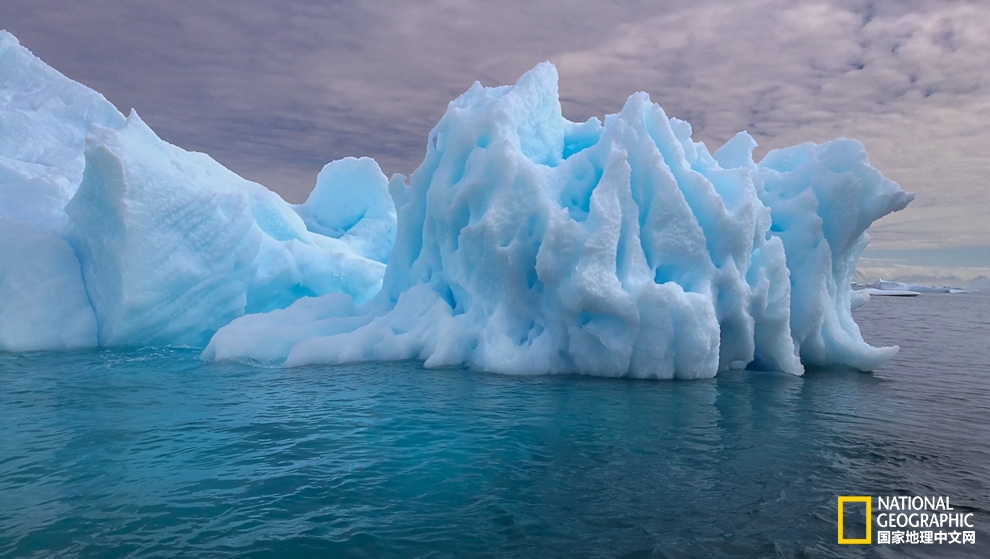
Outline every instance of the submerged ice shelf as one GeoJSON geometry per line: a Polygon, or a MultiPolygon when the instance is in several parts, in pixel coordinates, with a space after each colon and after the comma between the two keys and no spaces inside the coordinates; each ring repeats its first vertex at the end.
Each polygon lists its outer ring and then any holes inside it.
{"type": "Polygon", "coordinates": [[[465,365],[484,370],[521,374],[564,373],[661,378],[709,378],[721,370],[751,366],[800,374],[805,365],[876,368],[897,350],[866,345],[851,315],[850,280],[872,221],[906,206],[913,198],[870,166],[860,143],[845,139],[772,151],[757,164],[751,157],[756,141],[742,132],[714,153],[692,138],[689,124],[669,117],[643,93],[631,96],[620,113],[578,124],[561,116],[555,67],[541,63],[512,86],[489,88],[476,84],[453,102],[430,135],[425,160],[413,174],[386,180],[372,159],[344,160],[327,165],[307,203],[293,208],[262,186],[243,180],[202,154],[189,153],[161,141],[135,114],[125,118],[98,94],[57,74],[4,34],[0,36],[0,114],[0,240],[19,249],[0,256],[0,349],[12,350],[143,343],[205,346],[204,359],[234,359],[287,366],[417,358],[430,366],[465,365]],[[20,132],[29,142],[10,140],[20,132]]]}

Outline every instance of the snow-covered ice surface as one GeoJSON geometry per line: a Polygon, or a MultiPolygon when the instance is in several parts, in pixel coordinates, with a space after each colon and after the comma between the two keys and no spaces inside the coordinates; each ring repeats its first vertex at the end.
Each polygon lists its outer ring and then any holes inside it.
{"type": "Polygon", "coordinates": [[[159,139],[134,112],[126,118],[100,94],[59,74],[23,48],[11,34],[0,31],[0,247],[0,350],[60,349],[98,345],[157,344],[204,346],[214,331],[240,315],[285,307],[300,297],[339,293],[362,302],[378,292],[394,233],[395,213],[383,173],[372,159],[347,159],[327,165],[307,203],[295,208],[262,186],[239,177],[204,154],[186,152],[159,139]],[[349,194],[344,205],[335,205],[340,194],[349,194]]]}
{"type": "MultiPolygon", "coordinates": [[[[631,96],[620,113],[578,124],[561,117],[555,67],[545,62],[522,76],[515,86],[486,88],[477,83],[454,102],[431,133],[424,162],[409,178],[397,174],[388,184],[398,212],[398,229],[380,294],[363,304],[338,294],[302,299],[285,309],[240,317],[215,333],[202,357],[290,365],[418,358],[428,366],[469,365],[477,369],[518,374],[564,373],[661,378],[709,378],[721,370],[750,366],[800,374],[806,365],[872,369],[890,358],[898,348],[873,348],[864,342],[850,312],[850,283],[857,259],[868,241],[865,231],[874,220],[908,205],[912,197],[870,166],[860,143],[845,139],[772,151],[757,165],[751,157],[756,141],[742,132],[713,154],[692,138],[689,124],[669,117],[643,93],[631,96]]],[[[314,214],[302,212],[311,227],[335,228],[314,214]]]]}

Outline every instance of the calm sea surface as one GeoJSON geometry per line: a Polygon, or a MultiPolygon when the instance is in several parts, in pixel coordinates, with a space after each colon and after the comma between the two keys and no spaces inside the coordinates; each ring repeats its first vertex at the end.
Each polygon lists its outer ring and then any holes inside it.
{"type": "Polygon", "coordinates": [[[554,557],[990,557],[990,294],[926,295],[914,299],[876,298],[855,313],[868,342],[901,345],[899,356],[872,374],[814,370],[803,377],[738,371],[709,381],[640,381],[569,377],[520,378],[455,370],[427,370],[413,362],[276,370],[199,362],[196,352],[167,349],[0,355],[0,557],[554,557]],[[955,510],[975,513],[976,545],[837,546],[837,495],[948,495],[955,510]]]}

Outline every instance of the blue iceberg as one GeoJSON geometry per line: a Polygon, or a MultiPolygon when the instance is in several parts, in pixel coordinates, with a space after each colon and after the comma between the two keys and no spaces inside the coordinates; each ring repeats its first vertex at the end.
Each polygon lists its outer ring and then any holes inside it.
{"type": "Polygon", "coordinates": [[[13,351],[141,344],[165,344],[203,347],[217,329],[243,314],[283,308],[301,297],[340,293],[364,302],[380,290],[386,259],[395,235],[395,212],[383,173],[372,159],[346,159],[327,165],[307,203],[294,207],[264,187],[241,178],[204,154],[186,152],[159,139],[135,112],[126,118],[99,94],[59,74],[21,47],[12,35],[0,31],[0,247],[0,349],[13,351]],[[346,207],[334,205],[340,191],[349,193],[346,207]]]}
{"type": "Polygon", "coordinates": [[[0,351],[141,344],[204,346],[203,357],[282,366],[415,359],[429,366],[461,366],[512,374],[574,373],[645,378],[706,378],[728,369],[759,368],[801,374],[806,366],[842,366],[871,371],[898,351],[866,345],[850,312],[852,275],[874,220],[905,207],[914,198],[871,166],[860,143],[844,139],[772,151],[756,164],[753,138],[742,132],[713,153],[692,138],[690,124],[668,116],[642,92],[631,96],[619,113],[577,124],[562,117],[554,66],[541,63],[512,86],[486,88],[477,83],[453,102],[428,137],[425,160],[413,174],[387,180],[374,160],[349,158],[326,165],[306,203],[294,207],[262,186],[235,175],[204,154],[187,152],[163,141],[133,112],[126,118],[100,95],[47,67],[4,32],[0,32],[0,260],[0,351]]]}
{"type": "Polygon", "coordinates": [[[712,155],[703,143],[692,141],[690,124],[669,117],[642,92],[631,96],[620,113],[572,124],[561,115],[555,67],[545,62],[522,76],[515,86],[487,88],[477,83],[453,102],[431,133],[424,162],[410,177],[395,175],[388,184],[398,212],[398,230],[380,294],[362,304],[340,294],[301,299],[285,309],[244,316],[219,329],[202,354],[208,360],[233,359],[286,366],[416,358],[429,366],[465,365],[482,370],[516,374],[570,373],[647,378],[705,378],[731,368],[753,367],[802,374],[805,365],[874,369],[892,356],[898,348],[873,348],[864,342],[850,312],[850,282],[872,221],[906,206],[913,198],[872,168],[860,143],[845,139],[772,151],[758,164],[751,158],[756,141],[742,132],[712,155]]]}

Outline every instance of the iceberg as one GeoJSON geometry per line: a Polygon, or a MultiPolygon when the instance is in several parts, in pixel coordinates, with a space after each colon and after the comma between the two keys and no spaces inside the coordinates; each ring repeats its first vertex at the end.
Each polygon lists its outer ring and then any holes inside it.
{"type": "Polygon", "coordinates": [[[515,85],[490,88],[477,83],[453,102],[429,136],[425,160],[410,176],[396,175],[387,184],[397,209],[397,230],[380,293],[364,303],[338,293],[300,299],[286,308],[238,317],[216,332],[201,356],[208,360],[232,359],[290,367],[308,364],[413,359],[435,367],[466,365],[474,369],[515,374],[573,373],[644,378],[705,378],[731,368],[761,368],[801,374],[806,366],[842,366],[871,371],[896,353],[897,347],[874,348],[865,343],[851,314],[850,284],[857,260],[868,241],[867,227],[880,217],[905,207],[913,197],[870,165],[861,143],[844,139],[771,151],[757,164],[751,157],[757,142],[742,132],[712,154],[703,143],[694,141],[689,123],[669,117],[642,92],[631,96],[619,113],[577,124],[562,117],[555,67],[544,62],[522,76],[515,85]]]}
{"type": "Polygon", "coordinates": [[[0,31],[0,247],[0,350],[14,351],[137,344],[165,344],[204,347],[217,329],[244,314],[283,308],[301,297],[340,293],[361,303],[379,291],[395,231],[395,211],[383,173],[373,159],[348,159],[330,163],[321,174],[307,202],[295,207],[260,185],[241,178],[204,154],[187,152],[160,140],[135,112],[126,117],[98,93],[59,74],[23,48],[11,34],[0,31]]]}
{"type": "Polygon", "coordinates": [[[842,366],[871,371],[895,354],[897,347],[875,348],[865,343],[849,309],[865,299],[849,289],[871,222],[910,203],[912,197],[870,165],[861,144],[844,139],[771,151],[757,164],[754,139],[743,131],[713,153],[693,139],[690,124],[668,116],[642,92],[631,96],[619,113],[577,124],[562,117],[554,66],[540,63],[512,86],[484,87],[478,82],[453,102],[428,137],[424,161],[410,176],[385,177],[374,160],[349,158],[327,164],[305,204],[291,205],[259,184],[243,179],[204,154],[187,152],[160,139],[133,111],[126,117],[96,92],[59,74],[21,47],[12,35],[0,31],[0,260],[0,351],[143,344],[203,347],[202,358],[283,366],[405,359],[512,374],[573,373],[644,378],[707,378],[729,369],[758,368],[802,374],[806,367],[842,366]]]}
{"type": "Polygon", "coordinates": [[[865,285],[866,288],[873,289],[877,291],[910,291],[920,293],[950,293],[954,294],[967,293],[965,289],[947,286],[939,287],[932,285],[929,286],[884,280],[879,278],[865,285]]]}

